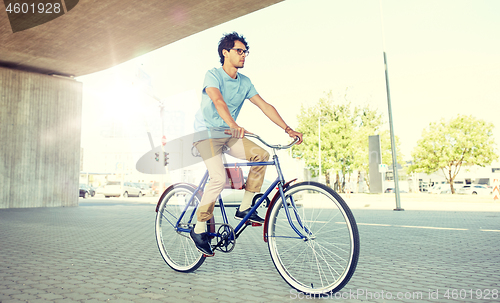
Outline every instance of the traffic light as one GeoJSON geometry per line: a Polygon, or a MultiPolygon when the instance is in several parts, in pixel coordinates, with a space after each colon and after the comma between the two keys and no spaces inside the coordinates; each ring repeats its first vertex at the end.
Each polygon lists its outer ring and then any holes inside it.
{"type": "MultiPolygon", "coordinates": [[[[165,152],[164,155],[164,165],[167,166],[168,164],[168,159],[169,159],[168,157],[169,153],[165,152]]],[[[158,163],[160,159],[160,153],[155,153],[155,159],[158,163]]]]}

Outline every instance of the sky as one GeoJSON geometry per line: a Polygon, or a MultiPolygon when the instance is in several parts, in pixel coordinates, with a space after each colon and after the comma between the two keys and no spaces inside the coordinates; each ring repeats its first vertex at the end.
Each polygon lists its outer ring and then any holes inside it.
{"type": "MultiPolygon", "coordinates": [[[[443,118],[448,120],[460,114],[472,115],[495,125],[494,133],[498,154],[500,139],[500,37],[500,0],[441,0],[437,1],[367,0],[362,1],[312,0],[287,0],[280,3],[201,32],[110,69],[77,78],[84,84],[83,107],[82,148],[99,148],[97,137],[104,122],[113,119],[126,119],[129,126],[144,130],[154,127],[159,118],[158,101],[131,88],[132,76],[139,66],[151,79],[152,94],[163,100],[167,109],[184,111],[187,118],[185,132],[190,131],[191,118],[199,106],[202,85],[206,70],[220,66],[217,50],[218,41],[224,33],[236,31],[246,37],[250,52],[244,68],[239,71],[250,78],[261,96],[275,107],[292,129],[298,125],[297,116],[302,105],[312,106],[329,91],[336,95],[346,94],[353,105],[369,105],[383,114],[388,129],[388,110],[384,69],[383,52],[387,53],[390,90],[395,134],[400,138],[403,160],[409,160],[424,128],[443,118]]],[[[237,119],[238,124],[272,142],[288,143],[287,135],[264,116],[257,107],[247,101],[237,119]]],[[[145,134],[139,141],[134,140],[124,147],[148,150],[149,142],[145,134]]],[[[155,133],[155,145],[160,143],[159,134],[155,133]]]]}

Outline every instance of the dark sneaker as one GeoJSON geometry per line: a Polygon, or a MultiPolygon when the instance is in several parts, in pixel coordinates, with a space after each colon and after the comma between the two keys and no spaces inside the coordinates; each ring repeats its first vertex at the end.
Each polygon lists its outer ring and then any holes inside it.
{"type": "Polygon", "coordinates": [[[210,238],[207,232],[199,234],[195,233],[193,228],[190,233],[190,237],[199,251],[208,256],[213,256],[214,254],[211,247],[210,242],[210,238]]]}
{"type": "MultiPolygon", "coordinates": [[[[252,222],[257,223],[263,224],[265,221],[264,219],[258,216],[257,211],[256,211],[249,217],[248,221],[252,222]]],[[[240,220],[242,220],[249,212],[251,208],[248,209],[244,211],[240,211],[239,208],[238,208],[235,215],[235,219],[240,220]]]]}

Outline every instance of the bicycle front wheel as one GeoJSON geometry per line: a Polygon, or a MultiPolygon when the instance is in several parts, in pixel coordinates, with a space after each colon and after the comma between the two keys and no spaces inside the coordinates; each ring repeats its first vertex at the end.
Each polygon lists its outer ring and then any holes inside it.
{"type": "Polygon", "coordinates": [[[271,256],[276,268],[285,281],[296,290],[307,294],[318,295],[334,293],[343,288],[351,278],[356,268],[360,249],[358,232],[356,223],[351,211],[341,197],[330,188],[322,184],[314,182],[302,182],[290,187],[284,192],[286,203],[284,203],[280,197],[272,207],[267,227],[268,245],[271,256]],[[291,205],[293,200],[296,208],[291,205]],[[296,231],[290,226],[295,226],[296,231]]]}
{"type": "Polygon", "coordinates": [[[169,189],[161,196],[157,211],[155,227],[156,239],[159,250],[164,260],[172,269],[182,272],[190,272],[195,270],[204,263],[205,258],[201,252],[199,252],[186,231],[179,231],[179,228],[187,230],[193,227],[196,222],[196,206],[200,204],[201,198],[199,194],[193,197],[195,190],[191,184],[177,184],[169,189]],[[182,220],[178,220],[182,215],[182,220]]]}

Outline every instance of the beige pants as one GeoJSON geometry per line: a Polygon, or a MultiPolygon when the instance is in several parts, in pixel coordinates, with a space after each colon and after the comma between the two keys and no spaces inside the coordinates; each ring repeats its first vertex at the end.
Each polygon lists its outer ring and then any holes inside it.
{"type": "MultiPolygon", "coordinates": [[[[216,200],[223,189],[226,179],[225,169],[222,157],[222,150],[225,144],[231,149],[226,153],[236,158],[246,160],[252,162],[259,162],[268,161],[269,157],[269,153],[253,142],[245,138],[241,139],[233,138],[223,138],[221,139],[209,139],[196,142],[195,145],[204,161],[207,167],[209,174],[210,180],[204,191],[200,205],[197,212],[198,221],[202,222],[207,221],[212,217],[216,200]]],[[[250,168],[245,188],[248,192],[260,192],[264,179],[266,166],[254,166],[250,168]]]]}

